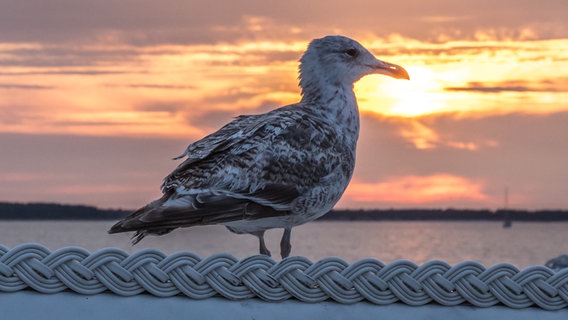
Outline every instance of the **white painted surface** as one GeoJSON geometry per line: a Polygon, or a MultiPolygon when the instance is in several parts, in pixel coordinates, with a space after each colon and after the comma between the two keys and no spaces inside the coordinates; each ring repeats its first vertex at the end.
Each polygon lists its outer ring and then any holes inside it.
{"type": "Polygon", "coordinates": [[[86,296],[68,292],[48,295],[30,291],[21,291],[14,293],[0,293],[0,319],[81,319],[85,320],[96,319],[115,319],[158,320],[171,319],[268,319],[272,320],[305,319],[409,319],[418,320],[423,319],[466,320],[470,319],[561,320],[568,320],[568,310],[550,311],[534,308],[516,310],[501,306],[486,308],[476,308],[468,306],[446,307],[434,304],[420,307],[411,307],[400,303],[386,306],[379,306],[368,303],[359,303],[352,305],[344,305],[332,302],[312,304],[302,303],[295,300],[289,300],[279,303],[268,303],[258,299],[253,299],[242,301],[231,301],[221,298],[214,298],[203,300],[193,300],[183,297],[158,298],[148,295],[140,295],[133,297],[122,297],[108,293],[91,296],[86,296]]]}

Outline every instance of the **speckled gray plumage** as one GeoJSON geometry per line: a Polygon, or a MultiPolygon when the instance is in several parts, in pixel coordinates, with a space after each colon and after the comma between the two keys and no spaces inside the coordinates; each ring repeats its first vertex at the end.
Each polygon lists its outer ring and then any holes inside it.
{"type": "Polygon", "coordinates": [[[355,164],[356,146],[359,133],[359,114],[352,84],[367,73],[380,73],[399,78],[408,78],[406,71],[401,67],[378,60],[357,42],[343,36],[329,36],[312,41],[300,61],[300,85],[302,89],[302,99],[299,103],[282,107],[264,114],[240,116],[217,131],[190,145],[179,158],[186,158],[162,183],[163,196],[120,221],[111,228],[110,233],[136,231],[134,242],[139,242],[146,234],[165,234],[177,228],[197,225],[222,224],[234,233],[249,233],[259,237],[261,254],[270,254],[264,243],[263,232],[272,228],[285,228],[285,233],[281,243],[281,251],[283,258],[290,253],[290,228],[315,219],[326,213],[337,203],[350,181],[355,164]]]}

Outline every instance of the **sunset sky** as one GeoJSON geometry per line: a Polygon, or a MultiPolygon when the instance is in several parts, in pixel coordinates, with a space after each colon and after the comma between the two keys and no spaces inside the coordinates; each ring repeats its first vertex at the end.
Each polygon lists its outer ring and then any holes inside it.
{"type": "Polygon", "coordinates": [[[568,209],[568,1],[482,0],[471,2],[443,0],[361,1],[260,1],[191,1],[173,0],[151,1],[0,0],[0,201],[53,202],[94,205],[105,208],[137,208],[159,196],[161,180],[179,163],[170,159],[180,154],[190,143],[215,130],[238,115],[259,113],[298,101],[297,61],[311,39],[338,33],[358,40],[380,59],[406,67],[412,80],[402,81],[378,75],[368,76],[354,85],[361,112],[361,132],[355,176],[337,208],[503,208],[505,188],[509,190],[509,207],[523,209],[568,209]]]}

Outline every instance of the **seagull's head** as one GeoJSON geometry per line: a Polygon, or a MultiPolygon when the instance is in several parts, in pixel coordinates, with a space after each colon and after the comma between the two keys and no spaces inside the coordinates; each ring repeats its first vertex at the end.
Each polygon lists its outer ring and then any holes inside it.
{"type": "Polygon", "coordinates": [[[352,84],[364,76],[370,74],[383,74],[398,79],[409,79],[409,75],[403,67],[377,59],[365,48],[361,44],[354,40],[343,36],[327,36],[322,38],[313,40],[300,60],[300,85],[305,89],[304,85],[317,79],[322,80],[328,83],[347,83],[352,84]]]}

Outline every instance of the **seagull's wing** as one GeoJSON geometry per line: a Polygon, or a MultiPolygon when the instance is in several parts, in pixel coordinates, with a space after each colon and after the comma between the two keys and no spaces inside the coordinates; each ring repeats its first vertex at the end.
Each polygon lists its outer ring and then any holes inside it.
{"type": "Polygon", "coordinates": [[[225,149],[229,146],[245,139],[252,134],[254,134],[255,130],[259,124],[259,119],[261,115],[240,115],[217,131],[189,145],[182,155],[174,158],[174,160],[186,157],[188,158],[179,166],[182,167],[205,158],[215,151],[225,149]]]}
{"type": "Polygon", "coordinates": [[[176,228],[195,225],[223,223],[240,220],[253,220],[270,217],[288,215],[293,208],[295,201],[305,189],[314,184],[330,170],[330,159],[321,158],[322,148],[328,148],[335,143],[324,139],[335,136],[324,132],[309,115],[296,107],[289,106],[261,115],[239,117],[216,132],[189,146],[185,154],[188,158],[165,178],[162,187],[163,197],[142,208],[115,225],[110,232],[142,230],[146,233],[164,233],[176,228]]]}
{"type": "Polygon", "coordinates": [[[180,194],[193,193],[197,190],[205,189],[224,190],[240,193],[245,192],[253,192],[268,185],[291,186],[311,186],[328,173],[333,165],[342,161],[339,157],[346,150],[338,150],[337,134],[334,130],[334,126],[324,122],[305,108],[295,105],[289,105],[261,115],[241,116],[223,127],[218,131],[190,145],[184,154],[187,158],[163,180],[162,191],[165,195],[172,192],[180,194]]]}

